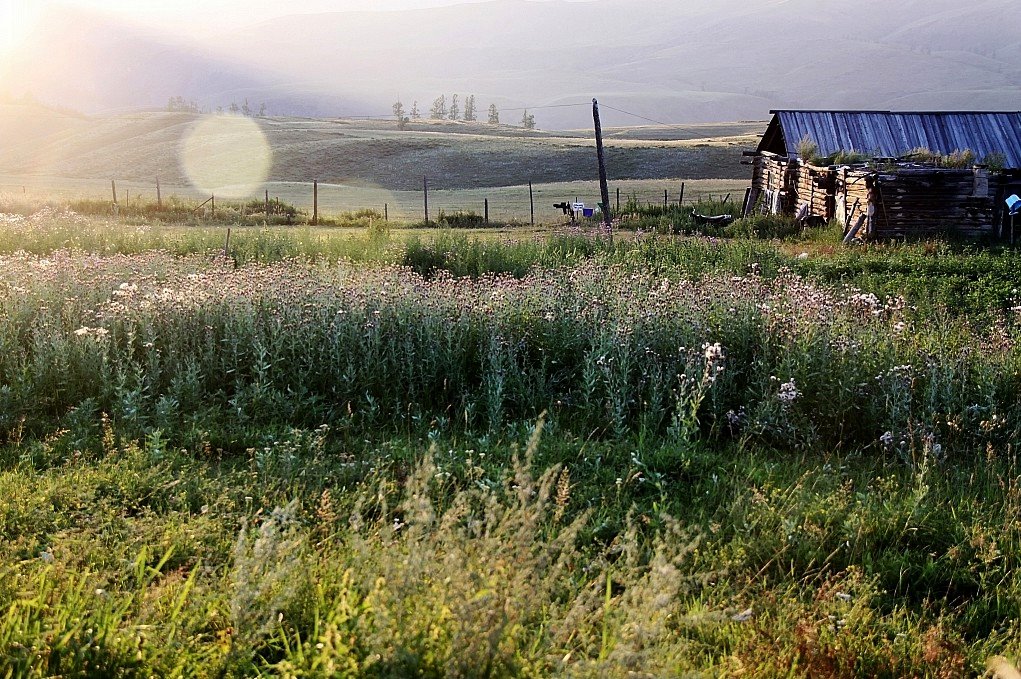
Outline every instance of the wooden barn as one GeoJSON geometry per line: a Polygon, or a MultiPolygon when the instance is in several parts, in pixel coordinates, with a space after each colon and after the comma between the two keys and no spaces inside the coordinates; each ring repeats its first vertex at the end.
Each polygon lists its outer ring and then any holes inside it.
{"type": "Polygon", "coordinates": [[[950,231],[972,236],[1007,237],[1010,223],[1005,209],[1005,198],[1021,191],[1021,112],[952,112],[808,111],[774,110],[772,118],[752,159],[753,179],[744,207],[745,215],[755,212],[796,215],[808,223],[835,220],[861,238],[879,238],[950,231]]]}

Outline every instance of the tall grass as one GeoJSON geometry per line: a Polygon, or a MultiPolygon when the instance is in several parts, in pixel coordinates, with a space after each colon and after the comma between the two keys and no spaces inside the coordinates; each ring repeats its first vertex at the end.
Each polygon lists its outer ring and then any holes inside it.
{"type": "Polygon", "coordinates": [[[0,471],[0,609],[0,669],[13,676],[146,674],[200,676],[658,676],[694,673],[827,677],[967,676],[980,674],[986,657],[1015,650],[1018,595],[1017,461],[1010,456],[898,466],[854,455],[821,459],[744,452],[732,447],[684,450],[668,445],[638,456],[619,443],[589,445],[533,428],[525,449],[480,440],[461,446],[441,437],[429,447],[392,441],[382,449],[352,449],[326,429],[285,434],[232,462],[168,447],[156,437],[143,444],[122,441],[119,430],[106,423],[102,443],[59,460],[55,441],[22,444],[22,458],[0,471]]]}
{"type": "MultiPolygon", "coordinates": [[[[1021,258],[1012,248],[940,241],[900,244],[876,244],[848,250],[839,246],[840,231],[811,231],[786,245],[757,239],[780,236],[798,227],[772,217],[753,217],[716,229],[720,237],[694,238],[659,237],[641,232],[626,232],[613,239],[582,227],[526,237],[482,236],[449,231],[403,236],[391,231],[385,222],[362,214],[351,217],[365,221],[365,229],[350,231],[305,227],[237,227],[232,230],[228,259],[237,264],[299,258],[315,262],[355,261],[403,264],[428,277],[443,270],[458,276],[481,276],[488,273],[510,273],[520,278],[534,267],[557,267],[589,260],[651,270],[673,270],[693,278],[712,271],[743,275],[753,267],[764,277],[774,277],[783,266],[825,285],[850,285],[882,297],[898,294],[926,313],[967,314],[988,321],[1018,305],[1016,290],[1021,289],[1021,258]],[[816,256],[805,258],[795,257],[804,248],[816,256]],[[721,237],[744,234],[750,238],[721,237]]],[[[76,213],[45,210],[26,217],[10,213],[0,216],[0,253],[23,251],[43,255],[66,248],[101,254],[137,254],[157,249],[180,255],[205,254],[211,259],[222,255],[226,240],[225,227],[134,225],[85,217],[76,213]]]]}
{"type": "Polygon", "coordinates": [[[141,437],[156,429],[189,446],[198,432],[215,431],[235,442],[268,425],[311,427],[323,422],[342,422],[353,437],[369,431],[422,432],[438,419],[467,431],[499,430],[549,409],[552,423],[578,433],[603,437],[680,435],[810,450],[838,445],[880,447],[886,431],[897,440],[884,454],[904,456],[927,435],[949,448],[1001,445],[1017,433],[1011,423],[987,432],[988,421],[1015,422],[1019,367],[1015,315],[980,329],[947,315],[917,315],[899,298],[881,299],[854,289],[823,289],[788,271],[776,277],[711,273],[695,276],[667,265],[582,263],[570,268],[535,269],[521,278],[488,274],[468,279],[437,273],[428,278],[402,267],[311,264],[295,260],[235,267],[197,257],[177,258],[162,253],[104,257],[58,252],[49,257],[4,256],[0,295],[0,432],[22,426],[41,433],[50,423],[109,413],[122,429],[141,437]],[[718,344],[726,359],[717,365],[708,349],[718,344]],[[698,423],[678,429],[678,417],[698,423]],[[717,372],[701,382],[708,364],[717,372]]]}

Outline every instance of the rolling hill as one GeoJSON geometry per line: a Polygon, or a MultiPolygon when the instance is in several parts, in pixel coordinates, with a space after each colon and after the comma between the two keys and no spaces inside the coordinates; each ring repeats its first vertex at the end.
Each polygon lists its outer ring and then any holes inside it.
{"type": "MultiPolygon", "coordinates": [[[[273,154],[269,182],[308,182],[313,179],[340,184],[376,186],[394,190],[417,189],[426,174],[436,189],[476,188],[540,182],[564,182],[595,179],[597,174],[590,132],[524,132],[516,127],[464,123],[421,121],[400,132],[391,122],[276,117],[257,120],[273,154]]],[[[140,112],[84,117],[27,104],[0,104],[0,174],[11,176],[46,176],[81,179],[150,181],[158,173],[166,184],[187,185],[188,181],[179,163],[181,140],[201,116],[192,113],[140,112]]],[[[748,175],[740,163],[742,150],[753,147],[764,123],[732,123],[665,128],[657,127],[607,129],[607,159],[612,179],[704,178],[736,178],[748,175]]]]}

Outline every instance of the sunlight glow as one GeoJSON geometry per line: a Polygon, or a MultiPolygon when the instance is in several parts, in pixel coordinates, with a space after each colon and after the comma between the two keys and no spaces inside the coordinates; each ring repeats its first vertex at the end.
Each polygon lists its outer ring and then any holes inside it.
{"type": "Polygon", "coordinates": [[[230,199],[239,199],[253,196],[267,179],[272,163],[272,152],[265,136],[257,123],[249,118],[227,115],[214,115],[202,118],[192,127],[182,140],[179,152],[179,162],[184,173],[196,189],[230,199]]]}
{"type": "Polygon", "coordinates": [[[10,55],[33,31],[38,20],[46,6],[46,2],[41,2],[26,0],[0,0],[0,59],[10,55]]]}

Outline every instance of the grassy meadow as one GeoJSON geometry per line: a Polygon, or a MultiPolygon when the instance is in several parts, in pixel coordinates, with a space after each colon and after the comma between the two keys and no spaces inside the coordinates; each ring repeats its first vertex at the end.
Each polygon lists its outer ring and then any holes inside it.
{"type": "MultiPolygon", "coordinates": [[[[785,221],[754,218],[706,233],[681,209],[655,210],[637,200],[612,240],[593,226],[491,231],[402,229],[351,222],[347,229],[235,225],[226,258],[223,226],[147,223],[129,215],[87,216],[57,204],[20,212],[11,200],[0,220],[0,675],[11,676],[545,677],[550,676],[973,677],[1021,652],[1021,530],[1019,253],[997,246],[940,242],[841,247],[836,230],[802,233],[785,221]]],[[[734,206],[704,203],[695,209],[715,213],[734,206]]]]}

